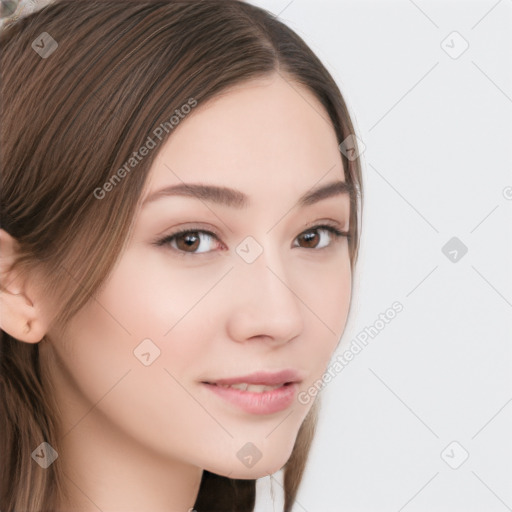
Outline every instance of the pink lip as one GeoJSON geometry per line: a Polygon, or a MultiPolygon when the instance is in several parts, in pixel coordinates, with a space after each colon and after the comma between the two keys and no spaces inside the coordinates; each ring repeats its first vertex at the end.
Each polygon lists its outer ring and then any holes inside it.
{"type": "Polygon", "coordinates": [[[290,369],[280,371],[276,372],[262,371],[243,376],[212,380],[202,381],[211,384],[215,384],[230,385],[242,383],[266,385],[270,386],[283,384],[300,382],[303,378],[297,370],[290,369]]]}
{"type": "Polygon", "coordinates": [[[248,413],[253,414],[272,414],[288,408],[293,403],[298,389],[298,384],[294,383],[288,384],[273,390],[259,393],[255,392],[244,391],[232,388],[226,388],[208,383],[201,383],[206,387],[219,396],[248,413]]]}
{"type": "Polygon", "coordinates": [[[207,388],[217,395],[248,413],[253,414],[271,414],[288,408],[293,403],[299,387],[299,383],[303,380],[304,376],[296,370],[290,369],[286,369],[278,372],[262,371],[243,376],[204,381],[201,383],[207,388]],[[220,385],[230,385],[244,383],[257,385],[276,386],[282,386],[276,389],[259,393],[224,387],[220,385]]]}

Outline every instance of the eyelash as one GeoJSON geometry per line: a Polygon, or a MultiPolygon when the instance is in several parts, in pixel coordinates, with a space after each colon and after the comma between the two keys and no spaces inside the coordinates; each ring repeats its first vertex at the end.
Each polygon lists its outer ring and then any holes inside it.
{"type": "MultiPolygon", "coordinates": [[[[209,254],[215,250],[198,253],[183,251],[175,248],[170,245],[175,239],[184,234],[195,233],[205,234],[219,241],[220,241],[218,235],[210,231],[206,230],[190,228],[186,228],[172,233],[157,241],[153,244],[160,247],[167,246],[180,256],[184,257],[189,256],[198,256],[202,254],[209,254]]],[[[310,232],[324,230],[335,236],[335,241],[343,237],[350,239],[351,237],[348,231],[342,231],[332,225],[326,224],[319,224],[307,229],[298,235],[296,238],[300,237],[300,236],[310,232]]],[[[319,249],[313,248],[309,248],[309,250],[314,250],[319,251],[323,249],[327,249],[333,245],[331,242],[328,246],[319,249]]]]}

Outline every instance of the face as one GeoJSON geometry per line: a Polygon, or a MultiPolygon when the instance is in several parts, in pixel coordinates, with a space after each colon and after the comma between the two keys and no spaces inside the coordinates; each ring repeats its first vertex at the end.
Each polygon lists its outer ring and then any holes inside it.
{"type": "Polygon", "coordinates": [[[345,178],[335,134],[326,111],[309,91],[276,75],[238,86],[209,102],[196,107],[160,148],[149,175],[127,244],[112,272],[94,298],[74,317],[64,333],[54,329],[48,337],[53,357],[60,362],[53,372],[66,429],[76,424],[72,436],[96,435],[98,424],[163,459],[176,460],[234,478],[258,478],[281,468],[289,458],[299,429],[314,400],[305,403],[297,397],[322,376],[344,329],[350,301],[351,275],[347,237],[336,233],[349,231],[350,198],[342,189],[345,178]],[[224,379],[272,385],[295,382],[272,390],[224,388],[219,382],[224,379]],[[333,182],[339,184],[300,203],[301,198],[333,182]],[[231,189],[183,189],[184,183],[231,189]]]}

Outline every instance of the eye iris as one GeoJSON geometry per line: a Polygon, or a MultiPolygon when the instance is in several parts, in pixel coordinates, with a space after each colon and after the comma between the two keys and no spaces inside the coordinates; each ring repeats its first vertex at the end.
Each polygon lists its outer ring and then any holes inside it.
{"type": "Polygon", "coordinates": [[[179,250],[189,250],[193,251],[197,249],[200,239],[197,232],[190,232],[182,234],[176,237],[176,244],[179,250]],[[180,244],[181,241],[184,241],[184,244],[180,244]]]}
{"type": "Polygon", "coordinates": [[[315,240],[315,238],[317,239],[319,238],[317,233],[313,232],[309,232],[302,235],[301,236],[302,240],[306,240],[307,247],[312,248],[313,248],[317,245],[318,241],[319,240],[315,240]]]}

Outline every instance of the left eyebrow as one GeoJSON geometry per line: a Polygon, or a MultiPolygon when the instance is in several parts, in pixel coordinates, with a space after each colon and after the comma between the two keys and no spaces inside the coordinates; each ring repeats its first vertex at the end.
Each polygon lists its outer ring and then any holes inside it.
{"type": "MultiPolygon", "coordinates": [[[[183,183],[163,188],[153,193],[144,200],[143,206],[163,197],[178,196],[191,197],[240,209],[248,208],[250,202],[248,196],[242,192],[233,188],[202,184],[183,183]]],[[[351,197],[353,193],[353,186],[345,181],[334,181],[307,191],[298,200],[295,206],[302,207],[309,206],[325,199],[340,195],[347,195],[351,197]]]]}

